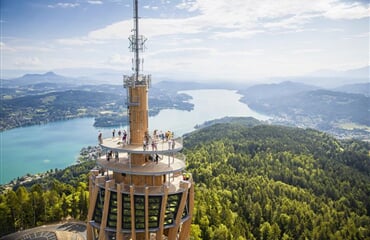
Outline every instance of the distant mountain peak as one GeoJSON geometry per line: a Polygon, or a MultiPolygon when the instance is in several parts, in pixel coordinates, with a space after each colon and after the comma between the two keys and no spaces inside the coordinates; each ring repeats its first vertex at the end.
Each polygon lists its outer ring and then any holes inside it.
{"type": "Polygon", "coordinates": [[[51,71],[41,74],[26,74],[21,77],[21,78],[34,77],[54,77],[58,76],[62,77],[59,75],[58,75],[55,73],[51,71]]]}
{"type": "Polygon", "coordinates": [[[363,79],[369,78],[370,72],[370,65],[366,65],[368,66],[365,66],[357,68],[345,70],[335,70],[325,69],[319,70],[308,75],[308,76],[315,77],[331,77],[350,78],[365,78],[363,79]]]}
{"type": "Polygon", "coordinates": [[[58,75],[54,73],[55,72],[50,71],[48,72],[47,72],[44,74],[42,75],[49,76],[54,76],[58,75]]]}
{"type": "Polygon", "coordinates": [[[52,83],[53,84],[76,84],[76,80],[75,78],[67,77],[60,75],[59,75],[52,71],[51,71],[40,74],[38,73],[30,74],[26,74],[21,77],[7,80],[2,84],[6,84],[8,86],[24,86],[36,84],[52,83]]]}

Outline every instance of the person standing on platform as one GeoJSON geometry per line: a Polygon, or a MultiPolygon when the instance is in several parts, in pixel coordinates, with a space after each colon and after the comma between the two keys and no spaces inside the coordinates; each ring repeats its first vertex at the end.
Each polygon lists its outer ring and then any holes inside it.
{"type": "Polygon", "coordinates": [[[156,152],[155,159],[156,164],[158,164],[158,162],[160,158],[158,154],[156,152]]]}

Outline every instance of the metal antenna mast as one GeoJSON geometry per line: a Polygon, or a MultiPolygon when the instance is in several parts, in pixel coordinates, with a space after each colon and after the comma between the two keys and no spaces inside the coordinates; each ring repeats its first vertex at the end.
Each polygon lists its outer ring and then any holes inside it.
{"type": "Polygon", "coordinates": [[[134,18],[134,27],[131,31],[135,33],[129,37],[130,42],[130,46],[129,47],[132,52],[134,52],[133,67],[134,72],[135,76],[135,82],[139,81],[140,67],[140,62],[142,62],[142,58],[141,60],[140,57],[139,53],[143,51],[145,47],[144,45],[146,40],[147,40],[144,36],[140,35],[139,34],[139,27],[138,6],[138,0],[134,0],[134,10],[133,8],[134,14],[133,12],[134,18]]]}

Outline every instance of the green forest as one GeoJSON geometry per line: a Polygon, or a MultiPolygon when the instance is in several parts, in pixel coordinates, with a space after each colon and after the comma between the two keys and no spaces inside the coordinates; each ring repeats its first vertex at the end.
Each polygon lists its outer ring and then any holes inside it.
{"type": "Polygon", "coordinates": [[[216,124],[187,136],[185,153],[187,157],[188,167],[197,185],[195,211],[193,219],[192,239],[370,239],[370,168],[369,145],[363,142],[351,141],[341,142],[321,132],[313,130],[264,125],[249,127],[239,124],[216,124]]]}
{"type": "MultiPolygon", "coordinates": [[[[241,121],[237,122],[217,124],[203,128],[185,136],[183,151],[187,158],[187,170],[191,173],[196,184],[196,192],[191,239],[317,239],[370,239],[370,143],[353,140],[338,140],[324,133],[315,130],[266,125],[255,125],[241,121]]],[[[0,231],[2,235],[19,230],[69,218],[85,220],[88,206],[88,172],[96,164],[90,160],[70,167],[63,170],[55,171],[50,176],[24,186],[17,186],[12,190],[4,191],[0,196],[0,231]]]]}

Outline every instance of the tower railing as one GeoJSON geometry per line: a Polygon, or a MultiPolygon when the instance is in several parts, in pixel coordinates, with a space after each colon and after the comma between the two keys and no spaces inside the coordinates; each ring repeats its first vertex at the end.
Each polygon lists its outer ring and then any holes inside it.
{"type": "Polygon", "coordinates": [[[116,137],[110,137],[102,139],[99,145],[104,149],[109,149],[114,151],[131,153],[148,154],[153,154],[157,153],[161,154],[177,152],[183,149],[183,137],[173,137],[168,139],[164,138],[155,138],[151,140],[152,142],[149,142],[144,148],[144,144],[129,144],[130,140],[128,135],[124,142],[120,137],[114,136],[116,137]],[[153,140],[156,145],[152,146],[153,140]]]}
{"type": "MultiPolygon", "coordinates": [[[[191,173],[179,173],[178,175],[174,176],[168,181],[164,182],[162,185],[158,186],[140,185],[122,184],[121,193],[130,194],[130,187],[133,186],[135,195],[144,195],[147,188],[150,196],[160,196],[164,195],[167,188],[169,194],[174,194],[183,192],[189,190],[182,187],[182,183],[185,182],[193,183],[193,179],[191,173]]],[[[98,176],[92,176],[92,183],[97,186],[101,189],[106,190],[106,181],[109,176],[98,176]]],[[[117,192],[117,188],[116,184],[113,184],[107,189],[112,192],[117,192]]]]}
{"type": "Polygon", "coordinates": [[[148,157],[146,164],[142,165],[135,165],[131,164],[130,160],[127,156],[109,159],[105,156],[101,156],[97,161],[96,164],[106,171],[111,171],[119,173],[128,174],[140,175],[147,176],[150,172],[150,175],[154,176],[158,176],[166,174],[170,174],[184,170],[186,166],[186,156],[181,153],[176,153],[168,155],[157,155],[160,159],[157,163],[155,154],[149,159],[148,157]]]}
{"type": "Polygon", "coordinates": [[[138,86],[146,86],[151,87],[151,75],[146,75],[140,74],[136,80],[136,75],[130,75],[132,76],[124,75],[123,76],[123,84],[124,88],[126,88],[138,86]]]}

